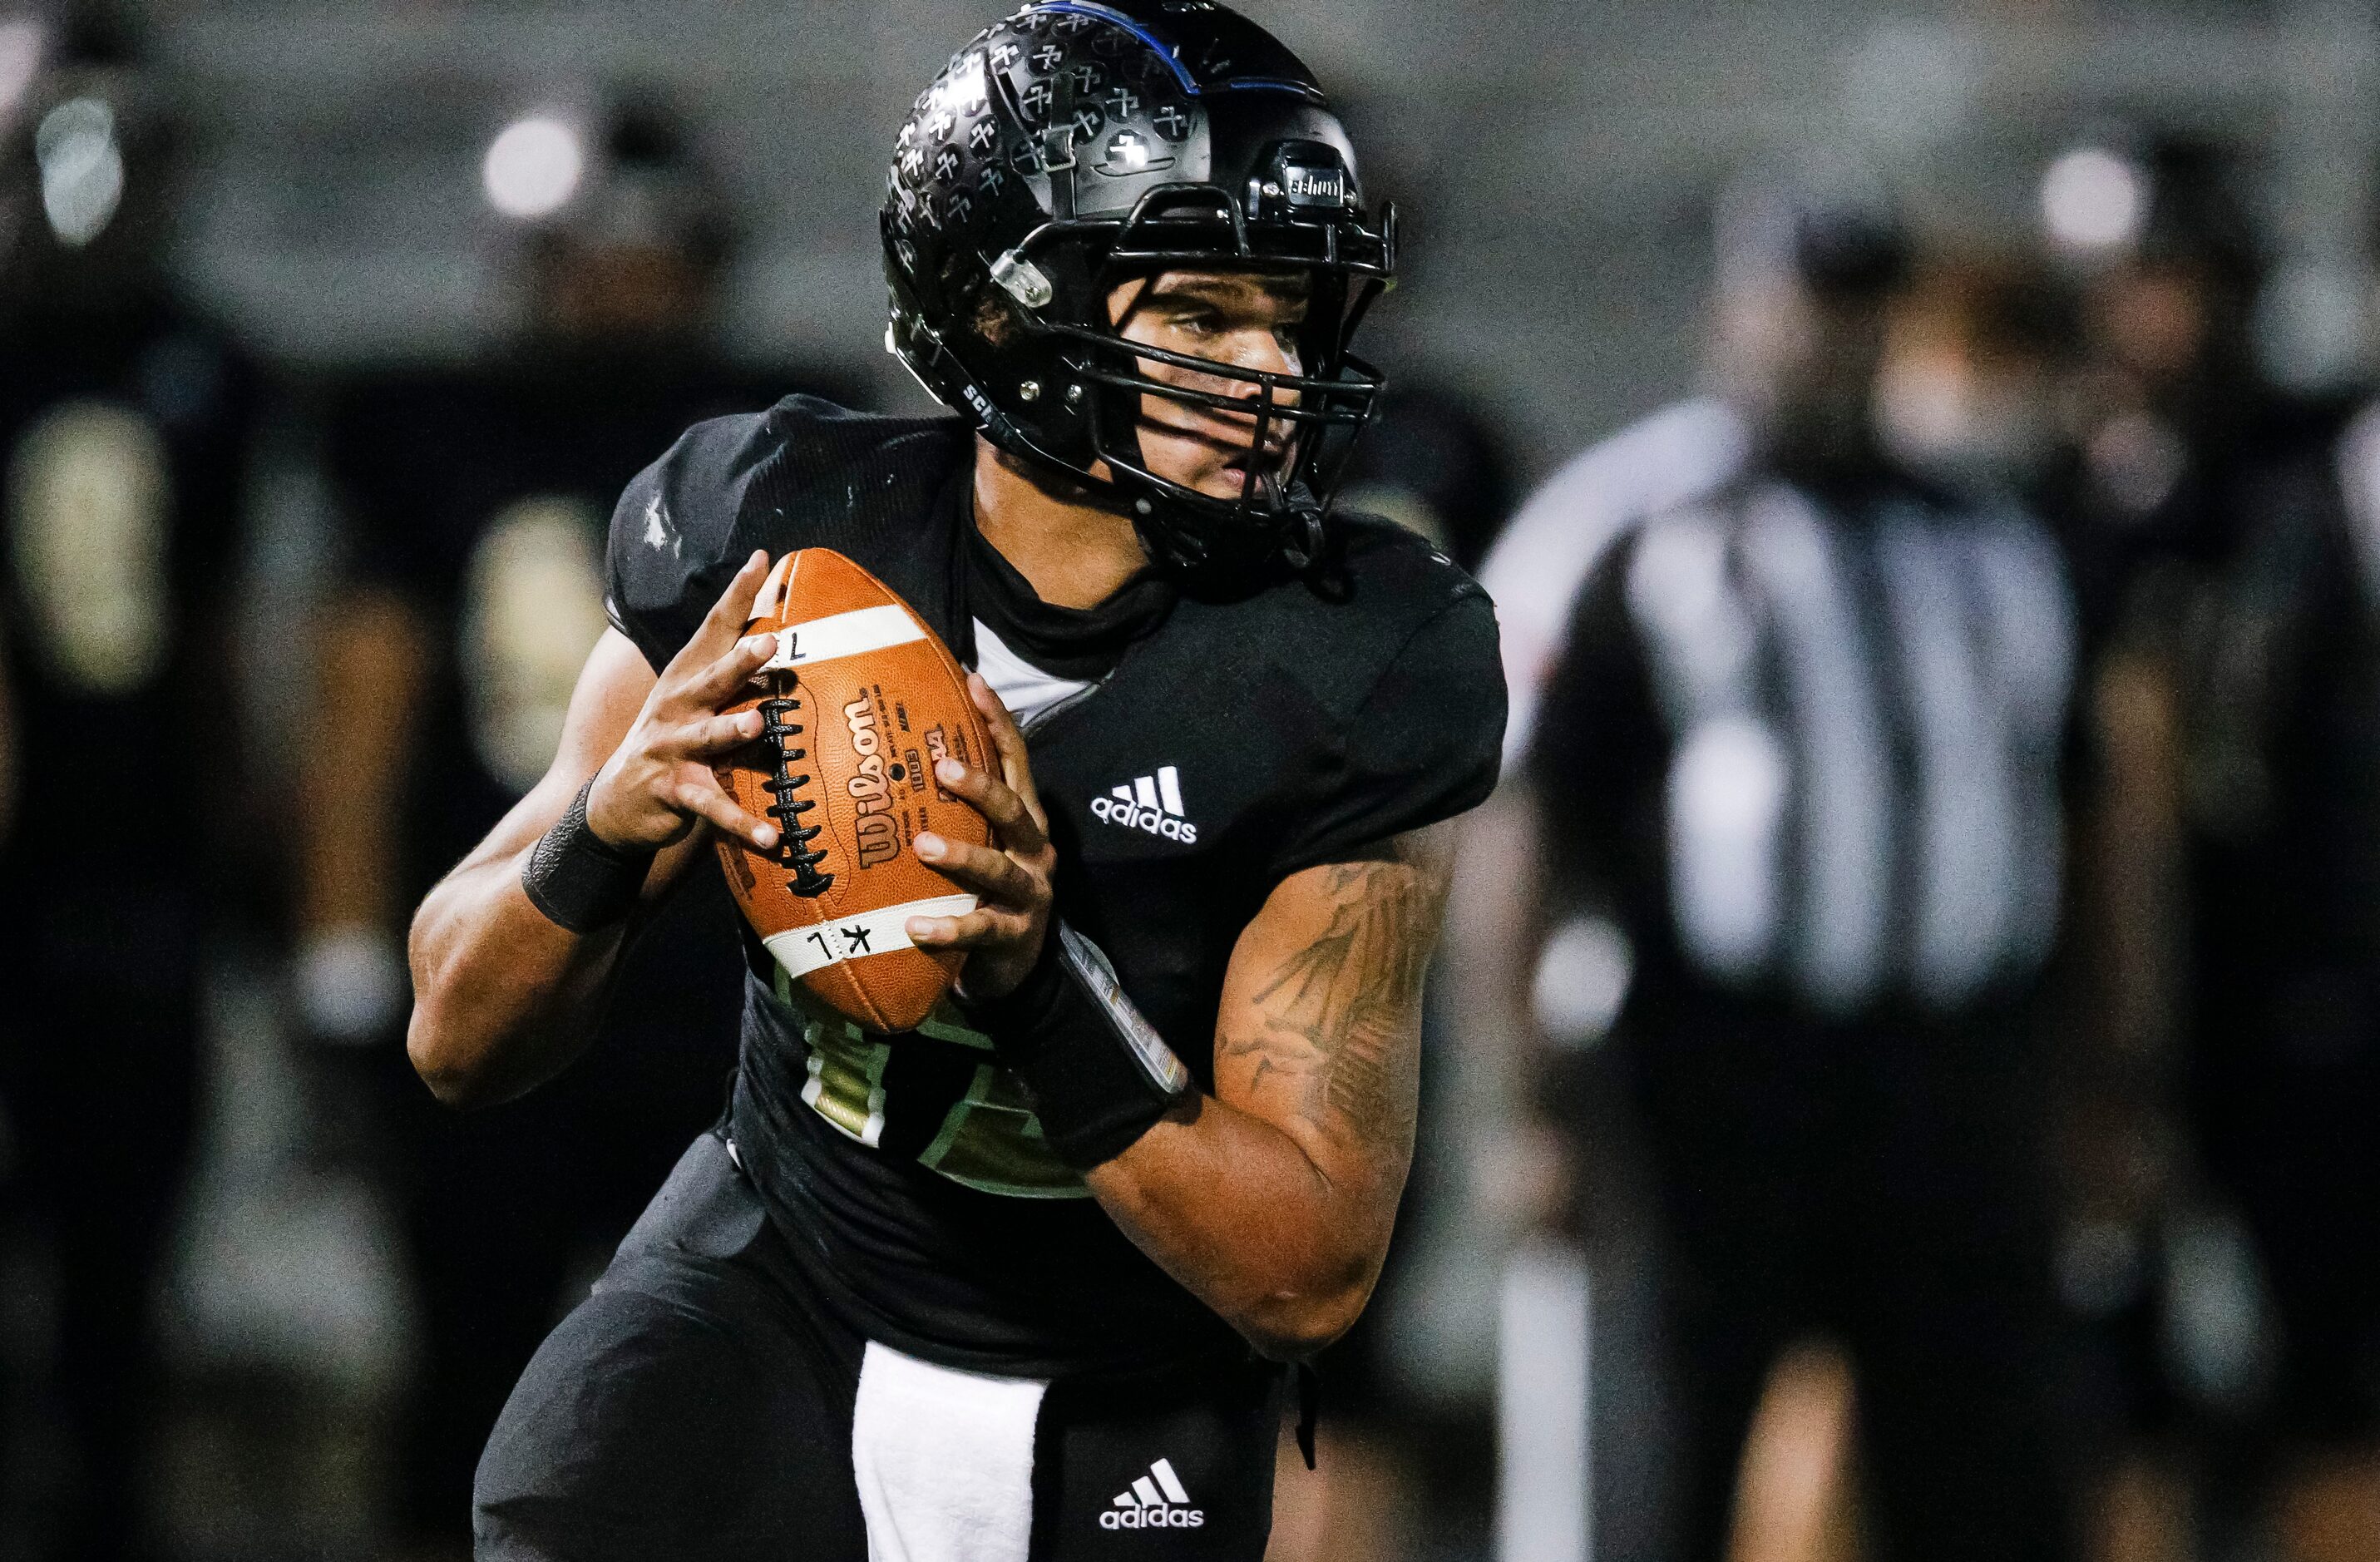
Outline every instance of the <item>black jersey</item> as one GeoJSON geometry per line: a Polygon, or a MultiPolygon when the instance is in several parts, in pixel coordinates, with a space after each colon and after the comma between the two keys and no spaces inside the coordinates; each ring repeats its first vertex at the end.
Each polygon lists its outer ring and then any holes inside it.
{"type": "MultiPolygon", "coordinates": [[[[968,498],[975,439],[958,421],[870,418],[797,396],[763,414],[699,424],[627,489],[613,520],[609,564],[611,617],[658,669],[678,652],[748,553],[827,545],[856,560],[905,598],[966,663],[1048,673],[1061,697],[1036,702],[1026,729],[1057,851],[1056,913],[1108,953],[1130,998],[1208,1086],[1212,1036],[1227,962],[1239,935],[1283,877],[1468,809],[1493,787],[1504,707],[1492,608],[1475,584],[1425,543],[1386,523],[1349,519],[1334,567],[1312,580],[1282,579],[1229,602],[1183,594],[1145,575],[1099,609],[1075,615],[1044,604],[975,535],[968,498]]],[[[942,1363],[1027,1374],[1139,1366],[1242,1348],[1223,1323],[1135,1250],[1042,1141],[1019,1086],[948,1005],[909,1035],[883,1038],[800,1007],[797,994],[749,936],[744,1058],[731,1120],[737,1151],[798,1251],[874,1338],[942,1363]]]]}
{"type": "MultiPolygon", "coordinates": [[[[330,409],[326,444],[342,514],[346,576],[358,587],[407,600],[429,630],[428,680],[416,729],[407,734],[398,834],[404,899],[414,902],[487,833],[550,763],[579,667],[603,628],[603,537],[611,502],[648,458],[691,421],[766,402],[783,388],[689,351],[589,349],[527,353],[481,367],[368,375],[343,388],[330,409]]],[[[662,1131],[618,1186],[640,1203],[662,1145],[682,1140],[686,1116],[713,1110],[727,1059],[717,1028],[736,1007],[737,963],[715,952],[736,917],[722,885],[679,899],[642,940],[606,1021],[607,1055],[645,1090],[668,1080],[679,1129],[662,1131]]],[[[621,1092],[587,1082],[584,1071],[564,1089],[611,1099],[621,1092]]]]}
{"type": "Polygon", "coordinates": [[[2237,1104],[2273,1067],[2275,1048],[2294,1059],[2380,1058],[2380,725],[2372,716],[2380,697],[2380,421],[2358,418],[2336,444],[2321,418],[2281,421],[2194,477],[2183,496],[2196,513],[2133,571],[2121,632],[2138,648],[2168,657],[2177,676],[2199,1081],[2218,1112],[2237,1104]]]}
{"type": "Polygon", "coordinates": [[[99,312],[30,310],[0,335],[8,371],[0,388],[0,680],[6,681],[19,785],[15,828],[0,839],[0,967],[148,994],[169,989],[187,1004],[196,977],[201,899],[220,900],[243,864],[228,859],[220,823],[235,816],[236,736],[226,712],[229,659],[224,627],[243,482],[257,427],[258,376],[213,331],[161,297],[99,312]],[[151,787],[139,807],[136,850],[113,833],[68,824],[86,818],[99,755],[122,756],[172,784],[151,787]]]}
{"type": "Polygon", "coordinates": [[[431,632],[421,730],[409,735],[403,854],[408,903],[451,869],[546,768],[578,667],[602,628],[601,570],[603,532],[612,501],[647,459],[690,422],[772,400],[783,389],[684,353],[589,352],[532,354],[490,366],[365,376],[341,390],[330,409],[326,445],[342,511],[345,574],[356,586],[405,598],[431,632]]]}

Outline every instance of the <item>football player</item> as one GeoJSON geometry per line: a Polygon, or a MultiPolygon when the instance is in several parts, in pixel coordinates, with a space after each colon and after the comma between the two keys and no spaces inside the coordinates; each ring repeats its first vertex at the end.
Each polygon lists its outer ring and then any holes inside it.
{"type": "Polygon", "coordinates": [[[317,1091],[319,1150],[369,1149],[395,1192],[423,1327],[419,1369],[409,1375],[398,1459],[399,1524],[416,1555],[466,1551],[471,1472],[507,1392],[551,1324],[570,1270],[615,1245],[692,1134],[716,1116],[733,1060],[742,979],[724,884],[706,876],[645,932],[593,1057],[565,1086],[503,1112],[460,1119],[430,1103],[403,1057],[402,914],[533,785],[552,758],[577,668],[603,629],[602,537],[609,504],[638,470],[690,421],[764,402],[782,388],[719,361],[707,335],[726,252],[723,213],[693,146],[663,104],[629,101],[609,116],[582,189],[565,211],[517,236],[527,324],[490,362],[362,378],[341,389],[326,418],[329,463],[346,525],[345,580],[321,626],[318,741],[308,746],[296,993],[317,1091]]]}
{"type": "Polygon", "coordinates": [[[2086,590],[2095,830],[2083,836],[2100,1020],[2095,1063],[2100,1197],[2092,1230],[2114,1281],[2088,1290],[2095,1340],[2136,1440],[2110,1485],[2133,1555],[2184,1552],[2191,1529],[2221,1526],[2224,1502],[2248,1498],[2270,1555],[2298,1562],[2358,1562],[2380,1551],[2380,1160],[2369,1128],[2380,1106],[2379,732],[2368,716],[2380,675],[2373,539],[2380,534],[2380,420],[2282,396],[2256,372],[2251,328],[2266,275],[2236,152],[2171,137],[2151,142],[2131,170],[2142,196],[2139,229],[2094,270],[2082,293],[2083,341],[2093,372],[2076,458],[2056,503],[2086,590]],[[2246,1243],[2198,1242],[2262,1278],[2273,1352],[2200,1350],[2185,1373],[2159,1358],[2159,1341],[2186,1332],[2189,1276],[2216,1267],[2178,1244],[2159,1262],[2160,1232],[2226,1229],[2206,1207],[2235,1211],[2246,1243]],[[2189,1434],[2246,1454],[2240,1492],[2207,1491],[2192,1512],[2189,1434]]]}
{"type": "MultiPolygon", "coordinates": [[[[234,543],[263,397],[254,366],[179,297],[162,262],[174,203],[176,118],[132,39],[90,15],[42,30],[0,170],[0,467],[8,476],[0,515],[1,763],[15,769],[0,785],[0,989],[11,995],[0,1050],[0,1227],[29,1224],[55,1259],[57,1323],[47,1403],[0,1408],[0,1470],[23,1470],[6,1439],[37,1440],[68,1473],[55,1543],[61,1555],[116,1556],[137,1552],[145,1511],[145,1445],[161,1374],[149,1327],[195,1137],[200,1055],[200,951],[232,909],[248,863],[225,848],[236,809],[249,805],[228,722],[234,543]],[[129,742],[187,772],[179,783],[144,787],[138,850],[92,830],[65,827],[91,795],[91,758],[129,742]]],[[[0,1532],[47,1556],[42,1519],[16,1507],[26,1488],[0,1490],[0,1532]]],[[[35,1287],[9,1273],[0,1286],[19,1296],[35,1287]]]]}
{"type": "Polygon", "coordinates": [[[442,1098],[466,1107],[521,1093],[566,1067],[636,924],[726,836],[774,854],[790,843],[729,802],[711,769],[759,737],[758,718],[724,714],[768,653],[740,633],[771,559],[806,545],[843,551],[898,590],[968,664],[999,752],[990,771],[943,764],[935,777],[993,823],[993,848],[919,835],[908,846],[983,899],[967,916],[912,919],[907,938],[968,955],[954,997],[912,1034],[876,1036],[813,1009],[750,937],[741,1069],[725,1121],[691,1146],[596,1290],[551,1336],[517,1385],[480,1465],[475,1516],[483,1557],[1053,1557],[1111,1553],[1257,1558],[1265,1548],[1283,1369],[1347,1329],[1378,1274],[1411,1151],[1422,985],[1448,873],[1439,825],[1491,788],[1504,710],[1491,606],[1474,582],[1409,532],[1328,509],[1334,477],[1379,384],[1349,339],[1394,266],[1393,219],[1364,195],[1347,136],[1306,67],[1262,31],[1220,6],[1032,4],[958,51],[902,127],[882,218],[893,351],[959,419],[867,418],[807,397],[695,427],[629,486],[614,515],[608,565],[612,628],[585,665],[554,765],[416,915],[410,1054],[442,1098]]]}

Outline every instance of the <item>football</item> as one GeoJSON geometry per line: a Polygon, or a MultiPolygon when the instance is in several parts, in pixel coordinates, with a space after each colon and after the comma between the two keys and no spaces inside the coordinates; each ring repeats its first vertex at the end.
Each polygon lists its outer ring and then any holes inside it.
{"type": "Polygon", "coordinates": [[[719,846],[731,893],[779,966],[821,1004],[875,1032],[906,1031],[923,1020],[960,972],[964,953],[917,949],[905,931],[909,917],[964,915],[978,897],[917,859],[911,844],[921,831],[976,845],[990,845],[990,824],[973,807],[936,786],[932,770],[946,756],[985,769],[993,751],[985,724],[966,693],[966,675],[939,638],[898,595],[859,566],[833,551],[810,547],[780,558],[758,594],[746,634],[773,634],[778,647],[735,711],[759,710],[764,731],[716,774],[746,812],[775,821],[784,836],[771,854],[722,836],[719,846]]]}

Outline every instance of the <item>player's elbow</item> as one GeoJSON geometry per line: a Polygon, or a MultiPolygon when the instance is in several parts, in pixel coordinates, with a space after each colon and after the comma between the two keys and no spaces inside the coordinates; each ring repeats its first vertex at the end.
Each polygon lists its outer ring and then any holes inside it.
{"type": "Polygon", "coordinates": [[[489,962],[472,959],[469,947],[457,942],[435,914],[438,897],[435,892],[417,914],[409,940],[408,957],[414,1001],[406,1036],[407,1056],[416,1072],[441,1104],[464,1112],[501,1104],[521,1091],[505,1065],[521,1045],[522,1013],[507,997],[504,983],[488,980],[489,962]]]}
{"type": "Polygon", "coordinates": [[[586,1043],[590,1031],[580,1016],[555,1012],[553,1005],[521,1004],[518,994],[416,960],[415,1002],[407,1035],[407,1055],[416,1072],[441,1104],[459,1111],[475,1111],[513,1101],[562,1070],[586,1043]]]}
{"type": "Polygon", "coordinates": [[[467,1049],[459,1045],[451,1029],[440,1026],[434,1007],[427,1001],[417,1002],[407,1031],[406,1052],[416,1072],[442,1104],[464,1112],[494,1104],[498,1097],[487,1080],[485,1068],[475,1067],[467,1049]]]}
{"type": "Polygon", "coordinates": [[[1337,1341],[1350,1330],[1365,1310],[1372,1291],[1371,1275],[1366,1275],[1344,1284],[1269,1297],[1234,1322],[1259,1355],[1277,1361],[1296,1361],[1312,1357],[1337,1341]]]}
{"type": "Polygon", "coordinates": [[[415,1000],[406,1038],[407,1055],[415,1071],[440,1103],[457,1111],[469,1111],[496,1104],[516,1092],[504,1089],[496,1077],[495,1063],[503,1053],[484,1022],[475,1023],[474,1007],[434,968],[417,961],[414,972],[415,1000]]]}
{"type": "Polygon", "coordinates": [[[480,1104],[472,1057],[485,1049],[469,1047],[463,1020],[468,1006],[459,1001],[456,962],[444,957],[442,922],[433,913],[440,897],[435,890],[416,913],[408,936],[408,967],[414,1000],[406,1032],[407,1057],[419,1077],[443,1104],[460,1110],[480,1104]]]}

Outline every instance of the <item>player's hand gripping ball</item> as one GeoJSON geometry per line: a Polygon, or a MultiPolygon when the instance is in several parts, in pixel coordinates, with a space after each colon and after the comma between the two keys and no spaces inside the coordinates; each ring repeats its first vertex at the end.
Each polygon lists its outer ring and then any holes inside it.
{"type": "Polygon", "coordinates": [[[809,547],[781,557],[758,593],[746,634],[775,636],[776,649],[731,713],[758,710],[762,735],[715,767],[719,781],[744,812],[776,823],[783,836],[771,853],[722,833],[717,842],[732,895],[779,965],[822,1004],[875,1031],[905,1031],[921,1022],[958,976],[965,951],[917,947],[906,930],[911,917],[961,918],[977,909],[978,896],[919,860],[915,839],[924,832],[969,847],[992,847],[994,834],[981,812],[938,783],[934,768],[947,759],[978,772],[992,765],[995,750],[960,666],[938,637],[898,595],[854,562],[831,550],[809,547]]]}

